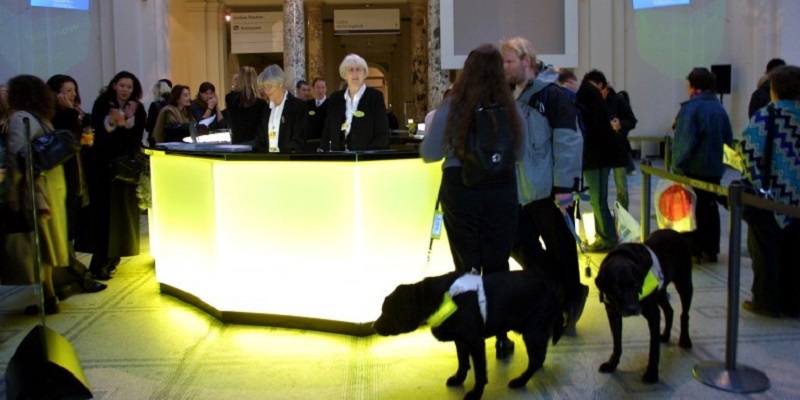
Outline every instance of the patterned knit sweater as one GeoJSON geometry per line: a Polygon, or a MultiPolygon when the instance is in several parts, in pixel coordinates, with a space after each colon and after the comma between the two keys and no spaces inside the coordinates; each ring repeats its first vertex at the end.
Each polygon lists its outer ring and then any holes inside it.
{"type": "MultiPolygon", "coordinates": [[[[788,100],[780,100],[773,103],[776,113],[776,136],[773,143],[773,153],[768,180],[762,175],[763,171],[758,168],[758,162],[764,155],[769,113],[766,107],[760,109],[753,115],[748,126],[743,133],[743,139],[740,150],[744,162],[746,179],[758,188],[763,189],[770,189],[775,201],[791,205],[796,207],[800,206],[800,101],[788,100]],[[767,187],[763,187],[765,182],[767,187]]],[[[777,221],[781,227],[785,227],[791,219],[784,215],[776,215],[777,221]]]]}

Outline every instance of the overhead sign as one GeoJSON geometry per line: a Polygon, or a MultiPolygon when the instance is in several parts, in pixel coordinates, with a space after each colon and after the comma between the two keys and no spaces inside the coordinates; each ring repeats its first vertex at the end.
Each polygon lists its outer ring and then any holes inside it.
{"type": "Polygon", "coordinates": [[[248,13],[232,13],[230,22],[231,38],[231,53],[235,54],[252,53],[283,53],[283,12],[250,12],[248,13]]]}
{"type": "Polygon", "coordinates": [[[400,34],[400,14],[399,9],[373,9],[371,10],[334,10],[334,30],[336,35],[361,34],[400,34]]]}

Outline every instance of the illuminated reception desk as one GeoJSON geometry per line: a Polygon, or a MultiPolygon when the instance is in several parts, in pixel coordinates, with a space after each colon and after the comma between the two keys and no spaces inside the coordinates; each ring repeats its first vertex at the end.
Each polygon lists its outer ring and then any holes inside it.
{"type": "Polygon", "coordinates": [[[397,152],[285,155],[244,153],[222,154],[151,151],[153,206],[150,222],[150,248],[156,263],[156,275],[162,291],[196,305],[224,322],[260,324],[363,335],[372,333],[371,324],[379,315],[384,297],[400,284],[453,270],[446,236],[435,242],[431,265],[426,264],[432,217],[441,174],[440,164],[424,164],[414,152],[397,152]]]}

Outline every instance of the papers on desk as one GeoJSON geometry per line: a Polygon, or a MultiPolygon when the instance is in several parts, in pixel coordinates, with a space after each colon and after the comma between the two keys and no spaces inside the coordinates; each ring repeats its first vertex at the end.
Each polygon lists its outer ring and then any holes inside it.
{"type": "Polygon", "coordinates": [[[207,126],[208,128],[215,120],[216,116],[214,115],[211,116],[211,117],[204,119],[198,122],[198,124],[207,126]]]}
{"type": "MultiPolygon", "coordinates": [[[[230,131],[220,131],[222,132],[209,133],[211,134],[197,136],[197,143],[231,143],[231,138],[230,131]]],[[[189,137],[185,137],[183,140],[184,142],[191,143],[193,138],[189,137]]]]}

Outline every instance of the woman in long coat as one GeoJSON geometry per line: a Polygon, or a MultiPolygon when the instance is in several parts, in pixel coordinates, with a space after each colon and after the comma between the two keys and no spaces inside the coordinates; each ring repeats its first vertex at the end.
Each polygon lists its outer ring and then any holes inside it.
{"type": "Polygon", "coordinates": [[[111,278],[110,274],[117,266],[121,257],[139,255],[139,222],[140,212],[136,195],[136,186],[120,181],[112,181],[111,163],[114,159],[135,154],[140,151],[142,136],[146,122],[146,113],[141,103],[142,89],[139,79],[129,72],[121,71],[111,80],[105,93],[97,98],[92,109],[92,126],[95,132],[94,145],[85,154],[87,183],[89,190],[90,205],[82,209],[81,215],[80,232],[75,245],[76,250],[94,254],[89,267],[94,279],[107,280],[111,278]]]}

